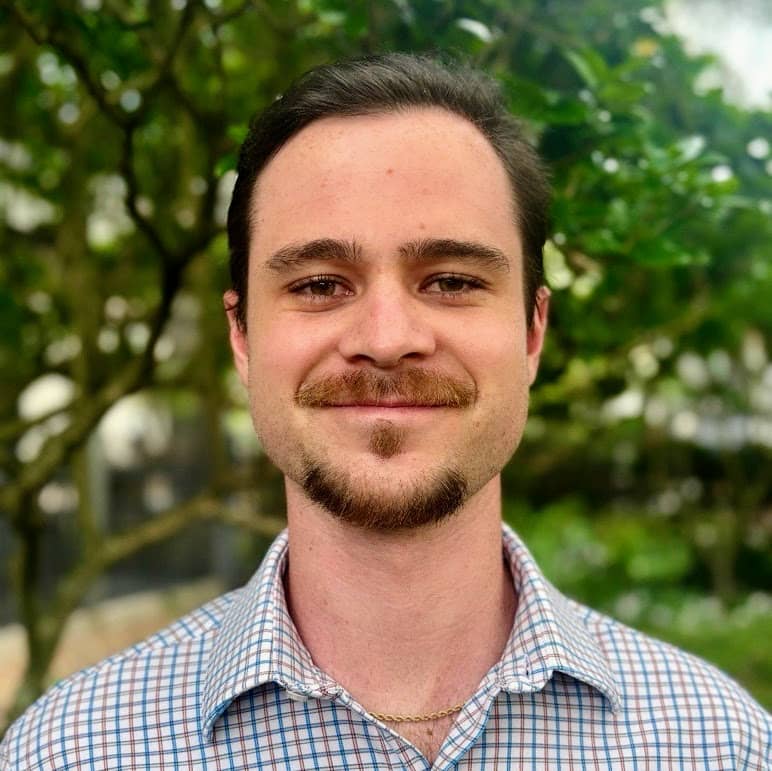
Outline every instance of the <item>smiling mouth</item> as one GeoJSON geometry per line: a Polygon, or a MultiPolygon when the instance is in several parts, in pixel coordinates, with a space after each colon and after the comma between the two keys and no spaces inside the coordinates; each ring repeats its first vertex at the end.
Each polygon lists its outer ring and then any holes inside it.
{"type": "Polygon", "coordinates": [[[427,409],[438,408],[448,406],[442,404],[399,401],[392,401],[372,400],[374,401],[356,402],[349,402],[331,403],[325,406],[335,408],[373,408],[396,409],[427,409]]]}

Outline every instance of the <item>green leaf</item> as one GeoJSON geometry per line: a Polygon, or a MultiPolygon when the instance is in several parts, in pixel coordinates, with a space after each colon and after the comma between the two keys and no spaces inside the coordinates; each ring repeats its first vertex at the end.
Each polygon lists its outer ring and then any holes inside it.
{"type": "Polygon", "coordinates": [[[236,168],[237,164],[237,155],[234,151],[221,157],[217,162],[215,168],[215,176],[220,177],[227,172],[236,168]]]}
{"type": "Polygon", "coordinates": [[[609,70],[603,58],[594,50],[587,48],[581,49],[569,49],[562,52],[565,57],[586,84],[594,91],[598,89],[599,85],[609,77],[609,70]]]}

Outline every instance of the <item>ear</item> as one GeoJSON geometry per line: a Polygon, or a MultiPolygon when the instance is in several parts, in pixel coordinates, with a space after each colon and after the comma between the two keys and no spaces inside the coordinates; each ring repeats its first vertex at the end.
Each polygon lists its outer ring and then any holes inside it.
{"type": "Polygon", "coordinates": [[[535,381],[548,324],[548,315],[550,296],[550,291],[545,285],[537,289],[531,326],[527,331],[527,361],[529,380],[529,386],[535,381]]]}
{"type": "Polygon", "coordinates": [[[247,334],[245,329],[240,326],[236,317],[236,309],[239,297],[234,290],[228,290],[223,294],[224,305],[229,327],[229,339],[235,366],[241,381],[246,389],[248,385],[249,360],[247,334]]]}

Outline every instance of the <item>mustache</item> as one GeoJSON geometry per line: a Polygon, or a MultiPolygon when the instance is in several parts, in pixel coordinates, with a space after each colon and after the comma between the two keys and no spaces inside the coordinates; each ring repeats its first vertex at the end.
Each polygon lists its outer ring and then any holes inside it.
{"type": "Polygon", "coordinates": [[[295,396],[296,405],[307,407],[327,407],[348,404],[376,404],[396,401],[418,406],[450,407],[461,408],[472,406],[476,398],[477,391],[474,385],[440,372],[415,368],[410,368],[391,375],[387,375],[369,370],[358,370],[330,376],[301,386],[295,396]]]}

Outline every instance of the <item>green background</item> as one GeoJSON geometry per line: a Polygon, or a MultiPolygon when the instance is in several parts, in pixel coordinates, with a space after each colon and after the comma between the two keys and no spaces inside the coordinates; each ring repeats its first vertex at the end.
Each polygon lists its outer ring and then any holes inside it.
{"type": "Polygon", "coordinates": [[[0,554],[6,619],[24,624],[31,660],[15,706],[16,712],[49,683],[49,664],[67,616],[81,604],[142,585],[141,575],[164,581],[196,575],[190,564],[210,542],[227,543],[228,582],[248,576],[282,517],[281,481],[251,440],[243,394],[234,385],[219,297],[227,285],[227,248],[222,227],[237,149],[251,114],[274,99],[292,78],[317,63],[352,54],[388,50],[453,52],[494,74],[551,168],[554,198],[546,264],[554,301],[549,337],[523,445],[505,472],[505,517],[524,536],[551,579],[568,594],[712,660],[735,676],[767,707],[772,705],[770,533],[772,529],[772,370],[768,349],[772,324],[772,167],[766,138],[772,137],[772,113],[731,106],[720,91],[699,86],[710,59],[688,57],[680,40],[664,31],[658,2],[595,0],[398,0],[366,3],[331,0],[8,2],[0,2],[0,213],[0,554]],[[169,444],[120,477],[127,490],[145,490],[128,512],[106,514],[96,480],[108,478],[96,431],[113,403],[138,393],[175,427],[169,444]],[[43,373],[67,378],[70,402],[20,415],[18,398],[43,373]]]}

